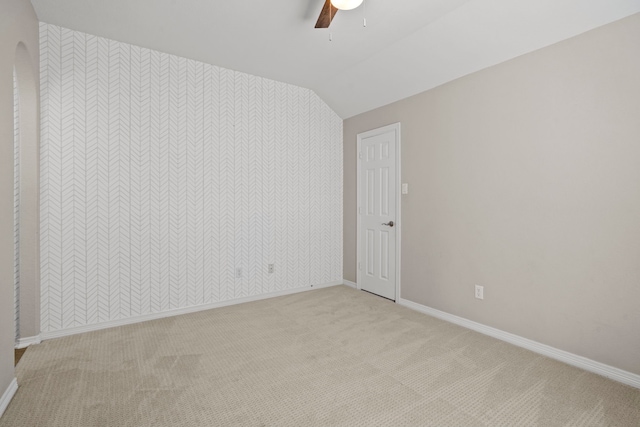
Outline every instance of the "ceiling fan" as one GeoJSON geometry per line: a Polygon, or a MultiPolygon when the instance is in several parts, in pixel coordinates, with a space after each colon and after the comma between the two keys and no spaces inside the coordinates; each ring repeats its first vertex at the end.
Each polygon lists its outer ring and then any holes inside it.
{"type": "Polygon", "coordinates": [[[362,4],[363,0],[325,0],[325,2],[316,24],[314,28],[328,28],[330,25],[338,10],[350,10],[356,8],[362,4]]]}

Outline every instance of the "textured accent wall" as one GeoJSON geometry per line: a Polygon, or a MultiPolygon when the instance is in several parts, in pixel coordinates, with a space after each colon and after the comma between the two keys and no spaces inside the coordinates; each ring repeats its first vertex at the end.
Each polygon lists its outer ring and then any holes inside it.
{"type": "Polygon", "coordinates": [[[170,310],[332,282],[342,278],[342,120],[310,90],[46,24],[41,24],[41,100],[42,104],[41,191],[41,331],[46,332],[170,310]],[[269,275],[267,265],[275,263],[275,272],[269,275]]]}
{"type": "Polygon", "coordinates": [[[20,304],[19,294],[20,286],[20,148],[19,127],[20,123],[19,114],[19,102],[18,83],[15,68],[13,73],[14,101],[14,120],[13,124],[14,134],[14,224],[14,303],[15,337],[17,343],[20,337],[20,326],[19,322],[20,304]]]}

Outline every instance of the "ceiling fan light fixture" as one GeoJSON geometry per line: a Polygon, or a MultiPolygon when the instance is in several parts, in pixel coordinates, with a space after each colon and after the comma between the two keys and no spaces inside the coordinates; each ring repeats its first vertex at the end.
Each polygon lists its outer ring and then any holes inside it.
{"type": "Polygon", "coordinates": [[[331,4],[337,9],[344,10],[351,10],[356,8],[362,4],[363,0],[331,0],[331,4]]]}

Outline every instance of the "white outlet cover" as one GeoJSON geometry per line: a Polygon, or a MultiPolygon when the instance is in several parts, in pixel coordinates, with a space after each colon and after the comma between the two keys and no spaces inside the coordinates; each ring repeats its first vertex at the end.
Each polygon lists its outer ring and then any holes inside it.
{"type": "Polygon", "coordinates": [[[409,190],[408,189],[408,183],[403,183],[402,186],[402,194],[408,194],[409,190]]]}

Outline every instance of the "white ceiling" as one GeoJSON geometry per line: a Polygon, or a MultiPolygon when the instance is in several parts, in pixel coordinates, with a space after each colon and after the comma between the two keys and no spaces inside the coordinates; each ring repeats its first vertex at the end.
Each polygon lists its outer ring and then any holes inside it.
{"type": "Polygon", "coordinates": [[[41,21],[293,84],[313,89],[344,119],[434,87],[462,76],[565,39],[640,11],[640,0],[365,0],[365,5],[355,10],[339,12],[329,30],[314,29],[314,24],[325,0],[31,0],[41,21]],[[363,28],[362,19],[366,12],[368,26],[363,28]]]}

